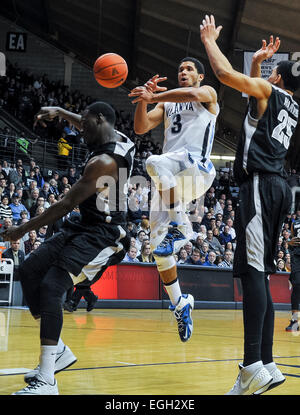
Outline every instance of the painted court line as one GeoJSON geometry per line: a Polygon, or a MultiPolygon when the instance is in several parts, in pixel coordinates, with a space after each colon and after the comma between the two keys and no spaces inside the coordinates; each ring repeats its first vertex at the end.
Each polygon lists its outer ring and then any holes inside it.
{"type": "Polygon", "coordinates": [[[6,369],[0,369],[0,374],[3,375],[14,375],[26,373],[30,371],[32,369],[24,368],[8,368],[6,369]]]}

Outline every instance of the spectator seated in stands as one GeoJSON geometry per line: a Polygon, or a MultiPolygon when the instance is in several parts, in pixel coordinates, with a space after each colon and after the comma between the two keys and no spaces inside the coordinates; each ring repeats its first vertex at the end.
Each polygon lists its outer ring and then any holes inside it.
{"type": "Polygon", "coordinates": [[[68,178],[68,182],[71,186],[77,181],[79,177],[75,166],[71,166],[68,171],[67,178],[68,178]]]}
{"type": "Polygon", "coordinates": [[[58,189],[60,195],[61,194],[65,188],[65,187],[69,185],[68,177],[65,175],[63,175],[60,180],[59,180],[57,184],[58,185],[58,189]]]}
{"type": "Polygon", "coordinates": [[[127,230],[130,236],[131,237],[136,238],[137,236],[137,230],[135,224],[132,222],[128,221],[127,224],[127,230]]]}
{"type": "Polygon", "coordinates": [[[58,187],[57,181],[53,178],[52,177],[49,181],[49,186],[50,184],[49,191],[51,195],[52,193],[55,197],[56,198],[58,197],[60,193],[58,187]]]}
{"type": "Polygon", "coordinates": [[[215,265],[216,257],[216,253],[214,251],[210,251],[208,254],[208,258],[207,259],[202,265],[204,266],[213,267],[217,267],[216,263],[215,265]]]}
{"type": "Polygon", "coordinates": [[[205,240],[202,244],[202,246],[200,250],[201,254],[204,255],[206,260],[208,260],[209,246],[209,245],[205,240]]]}
{"type": "Polygon", "coordinates": [[[31,190],[31,193],[29,197],[25,200],[24,204],[26,207],[28,211],[29,211],[37,205],[37,203],[39,196],[39,192],[38,188],[34,188],[36,189],[31,190]]]}
{"type": "Polygon", "coordinates": [[[0,178],[0,199],[3,196],[8,188],[7,181],[4,177],[0,178]]]}
{"type": "Polygon", "coordinates": [[[25,184],[26,176],[25,178],[24,170],[22,166],[17,166],[15,170],[14,168],[11,172],[10,171],[9,178],[10,183],[14,183],[17,189],[20,186],[24,186],[25,184]]]}
{"type": "Polygon", "coordinates": [[[2,198],[0,206],[0,220],[4,220],[6,218],[11,218],[12,220],[12,211],[10,206],[9,205],[9,201],[8,196],[4,195],[2,198]]]}
{"type": "Polygon", "coordinates": [[[287,272],[286,269],[285,265],[285,261],[283,259],[279,259],[277,262],[276,267],[276,272],[287,272]]]}
{"type": "Polygon", "coordinates": [[[230,229],[228,225],[225,225],[224,228],[223,232],[221,232],[219,236],[219,240],[222,246],[227,246],[225,245],[229,242],[232,242],[233,239],[230,233],[230,229]]]}
{"type": "Polygon", "coordinates": [[[232,262],[233,254],[231,250],[225,250],[224,257],[223,255],[223,259],[218,265],[218,267],[225,268],[232,268],[232,262]]]}
{"type": "Polygon", "coordinates": [[[29,217],[29,213],[24,205],[21,203],[20,198],[17,193],[14,193],[12,197],[12,203],[9,205],[12,211],[13,219],[14,223],[17,224],[17,223],[21,217],[20,215],[22,211],[26,211],[28,215],[28,219],[29,217]]]}
{"type": "Polygon", "coordinates": [[[28,236],[29,234],[29,238],[28,240],[24,242],[24,247],[25,255],[29,254],[34,248],[34,245],[37,240],[37,234],[35,230],[31,230],[33,231],[29,231],[28,236]]]}
{"type": "Polygon", "coordinates": [[[179,250],[178,254],[178,258],[177,263],[180,264],[184,264],[186,261],[188,257],[188,255],[186,249],[183,247],[179,250]]]}
{"type": "Polygon", "coordinates": [[[223,254],[224,250],[221,244],[217,238],[215,236],[214,238],[213,232],[212,230],[208,230],[207,233],[207,237],[205,240],[209,245],[209,249],[214,251],[218,254],[223,254]]]}
{"type": "Polygon", "coordinates": [[[185,249],[189,257],[192,253],[193,249],[193,245],[191,241],[188,241],[184,246],[185,249]]]}
{"type": "Polygon", "coordinates": [[[14,281],[18,281],[19,279],[19,273],[18,275],[19,270],[19,266],[23,263],[25,258],[25,254],[23,250],[20,249],[20,240],[15,240],[17,241],[11,241],[10,244],[10,248],[6,249],[2,254],[2,258],[8,258],[13,260],[14,264],[14,281]]]}
{"type": "Polygon", "coordinates": [[[44,198],[44,199],[46,202],[50,193],[51,193],[50,188],[50,184],[48,182],[44,182],[43,186],[39,193],[39,196],[44,198]]]}
{"type": "Polygon", "coordinates": [[[142,250],[141,249],[143,242],[149,238],[146,234],[144,230],[140,230],[137,235],[136,242],[136,246],[138,250],[142,250]]]}
{"type": "Polygon", "coordinates": [[[34,179],[35,179],[37,183],[37,187],[40,189],[43,188],[44,183],[45,181],[40,171],[40,167],[39,166],[35,166],[34,171],[35,169],[35,174],[34,179]]]}
{"type": "Polygon", "coordinates": [[[136,262],[136,263],[140,262],[137,257],[138,250],[137,249],[135,246],[130,246],[129,250],[126,254],[122,262],[136,262]]]}
{"type": "Polygon", "coordinates": [[[141,247],[141,254],[136,258],[140,261],[138,262],[154,263],[155,261],[155,260],[151,251],[151,247],[149,242],[148,241],[144,241],[141,247]]]}
{"type": "Polygon", "coordinates": [[[16,225],[18,226],[23,223],[24,223],[23,220],[25,219],[29,219],[28,216],[28,212],[25,210],[24,210],[20,212],[20,218],[17,222],[16,225]]]}
{"type": "Polygon", "coordinates": [[[200,250],[198,248],[194,248],[191,255],[186,259],[185,264],[190,265],[202,265],[202,263],[200,259],[200,254],[201,256],[200,250]]]}
{"type": "Polygon", "coordinates": [[[48,226],[46,225],[42,227],[37,231],[37,238],[43,243],[47,236],[47,232],[48,226]]]}
{"type": "MultiPolygon", "coordinates": [[[[35,177],[35,170],[33,169],[31,169],[29,173],[29,177],[28,175],[25,179],[25,187],[29,188],[30,187],[30,183],[35,182],[36,182],[35,177]]],[[[36,184],[37,186],[37,183],[36,184]]]]}

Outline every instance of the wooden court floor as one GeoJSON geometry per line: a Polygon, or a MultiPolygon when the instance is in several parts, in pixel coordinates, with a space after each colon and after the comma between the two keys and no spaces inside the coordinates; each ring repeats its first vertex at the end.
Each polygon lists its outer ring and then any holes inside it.
{"type": "MultiPolygon", "coordinates": [[[[243,342],[242,312],[238,310],[193,310],[194,332],[190,342],[181,343],[177,334],[177,324],[168,310],[97,309],[87,314],[84,308],[72,313],[64,312],[64,325],[62,337],[79,360],[68,369],[56,375],[60,395],[224,395],[233,385],[237,377],[238,365],[242,358],[243,342]]],[[[27,309],[8,308],[0,307],[0,395],[8,395],[24,387],[23,374],[37,365],[39,353],[39,329],[27,309]]],[[[300,395],[300,333],[292,334],[284,331],[289,322],[289,312],[276,312],[274,354],[276,363],[286,377],[286,383],[264,395],[300,395]]]]}

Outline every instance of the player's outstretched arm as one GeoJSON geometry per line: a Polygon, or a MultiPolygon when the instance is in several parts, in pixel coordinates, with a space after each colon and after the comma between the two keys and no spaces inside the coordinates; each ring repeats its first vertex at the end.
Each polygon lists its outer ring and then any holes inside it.
{"type": "Polygon", "coordinates": [[[75,206],[77,206],[95,193],[102,190],[97,188],[98,179],[102,176],[106,176],[113,177],[117,182],[118,176],[118,169],[117,162],[111,157],[105,154],[103,155],[95,157],[88,162],[81,178],[77,181],[60,201],[52,205],[40,215],[33,218],[27,222],[17,227],[12,227],[3,233],[2,234],[3,240],[16,240],[22,238],[25,234],[31,230],[39,229],[41,227],[55,222],[73,210],[75,206]]]}
{"type": "Polygon", "coordinates": [[[206,86],[199,87],[186,87],[173,89],[165,92],[158,93],[154,93],[146,89],[141,90],[133,90],[129,96],[136,98],[131,102],[135,103],[144,102],[148,104],[170,102],[195,102],[197,101],[207,103],[211,102],[213,103],[217,101],[217,95],[215,90],[210,86],[206,86]]]}
{"type": "MultiPolygon", "coordinates": [[[[164,110],[162,105],[158,105],[152,110],[148,111],[148,102],[144,100],[140,100],[137,104],[134,117],[134,130],[136,134],[141,135],[146,133],[154,128],[160,124],[163,120],[164,114],[164,110]]],[[[158,85],[160,82],[165,81],[168,77],[161,77],[157,74],[148,80],[144,85],[135,88],[127,95],[130,97],[136,97],[135,93],[143,93],[143,90],[147,92],[152,93],[160,91],[164,91],[168,88],[158,85]]],[[[131,102],[136,104],[136,101],[131,102]]]]}
{"type": "Polygon", "coordinates": [[[267,46],[267,43],[265,39],[262,40],[262,47],[254,53],[252,60],[252,62],[250,74],[251,77],[261,77],[261,63],[265,60],[271,58],[278,50],[280,46],[281,41],[280,40],[277,36],[274,43],[274,39],[273,35],[271,35],[269,40],[269,44],[267,46]]]}
{"type": "Polygon", "coordinates": [[[78,129],[80,130],[81,115],[73,113],[64,109],[60,107],[52,106],[54,107],[42,107],[39,112],[35,117],[35,125],[38,121],[39,122],[43,125],[43,121],[52,121],[54,118],[59,117],[63,118],[68,121],[72,124],[78,129]]]}
{"type": "Polygon", "coordinates": [[[200,26],[200,35],[205,48],[213,71],[221,83],[246,94],[257,98],[258,99],[268,99],[271,94],[272,90],[271,84],[265,80],[260,78],[252,78],[233,69],[229,61],[219,48],[216,41],[223,26],[215,27],[215,23],[214,16],[206,16],[201,25],[200,26]]]}

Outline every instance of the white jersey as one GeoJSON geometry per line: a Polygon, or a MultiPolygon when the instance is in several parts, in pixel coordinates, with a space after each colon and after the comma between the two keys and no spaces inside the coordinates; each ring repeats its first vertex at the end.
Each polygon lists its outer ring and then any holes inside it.
{"type": "Polygon", "coordinates": [[[164,104],[164,122],[165,128],[163,149],[163,153],[178,152],[186,150],[190,153],[192,157],[201,161],[206,166],[210,161],[210,154],[212,149],[214,137],[216,121],[219,111],[219,107],[217,103],[217,114],[215,115],[207,110],[202,103],[198,102],[172,103],[168,102],[164,104]]]}

